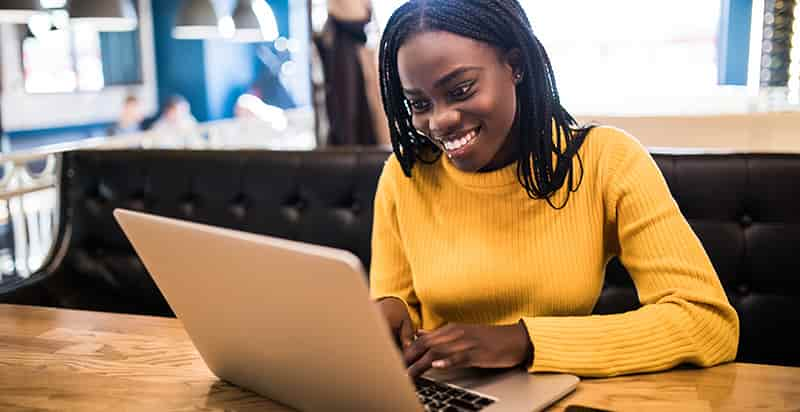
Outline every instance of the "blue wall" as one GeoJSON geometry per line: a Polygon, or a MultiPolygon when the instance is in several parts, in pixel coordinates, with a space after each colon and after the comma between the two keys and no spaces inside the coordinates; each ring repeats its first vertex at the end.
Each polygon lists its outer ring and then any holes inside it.
{"type": "MultiPolygon", "coordinates": [[[[194,116],[200,121],[214,120],[233,116],[233,107],[238,96],[245,92],[258,76],[262,65],[256,55],[257,46],[252,44],[242,44],[221,40],[202,41],[196,40],[179,40],[172,38],[171,33],[181,0],[156,0],[151,3],[153,8],[159,99],[161,107],[172,94],[182,94],[191,105],[194,116]]],[[[269,3],[275,14],[281,35],[288,36],[289,12],[288,0],[270,0],[269,3]]],[[[236,0],[219,0],[220,9],[231,13],[236,0]]]]}
{"type": "Polygon", "coordinates": [[[208,108],[208,119],[228,118],[233,116],[233,108],[238,97],[249,88],[256,76],[258,68],[258,63],[255,54],[255,45],[247,44],[234,44],[221,40],[205,41],[205,56],[207,104],[208,108]]]}
{"type": "Polygon", "coordinates": [[[151,2],[152,7],[158,86],[159,108],[174,94],[180,94],[189,102],[193,114],[200,121],[208,120],[208,102],[205,84],[205,66],[203,42],[199,40],[177,40],[172,37],[172,31],[180,3],[178,0],[156,0],[151,2]]]}
{"type": "Polygon", "coordinates": [[[720,21],[719,48],[719,84],[728,85],[747,85],[747,80],[751,26],[752,0],[722,0],[722,5],[720,21]]]}

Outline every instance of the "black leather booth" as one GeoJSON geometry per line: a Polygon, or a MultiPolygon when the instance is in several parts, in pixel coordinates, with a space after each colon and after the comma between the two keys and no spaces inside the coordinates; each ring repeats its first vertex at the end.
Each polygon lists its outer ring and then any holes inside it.
{"type": "MultiPolygon", "coordinates": [[[[0,301],[144,314],[173,315],[111,215],[117,206],[226,227],[348,249],[369,266],[373,200],[377,179],[389,152],[351,148],[316,152],[144,151],[87,151],[66,153],[61,167],[61,223],[56,247],[44,269],[27,280],[0,288],[0,301]]],[[[738,361],[800,366],[800,351],[791,336],[800,323],[800,186],[800,155],[708,155],[653,154],[681,208],[702,241],[742,322],[738,361]]],[[[615,259],[608,267],[606,285],[595,313],[615,313],[638,307],[635,291],[623,267],[615,259]]]]}

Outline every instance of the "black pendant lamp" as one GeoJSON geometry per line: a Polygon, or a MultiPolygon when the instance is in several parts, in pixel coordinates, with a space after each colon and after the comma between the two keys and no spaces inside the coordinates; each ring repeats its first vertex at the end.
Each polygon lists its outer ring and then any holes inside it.
{"type": "Polygon", "coordinates": [[[175,39],[209,39],[222,37],[221,28],[221,23],[210,0],[185,0],[177,18],[172,34],[175,39]]]}
{"type": "Polygon", "coordinates": [[[276,19],[273,11],[266,0],[238,0],[232,17],[235,28],[234,40],[242,42],[268,42],[273,41],[279,36],[279,32],[276,19]]]}

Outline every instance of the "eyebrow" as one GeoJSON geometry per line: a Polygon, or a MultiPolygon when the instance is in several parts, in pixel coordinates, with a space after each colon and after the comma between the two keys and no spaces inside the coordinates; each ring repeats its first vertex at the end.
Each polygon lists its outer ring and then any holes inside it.
{"type": "MultiPolygon", "coordinates": [[[[444,84],[451,81],[455,78],[465,73],[472,71],[482,71],[483,69],[479,67],[475,66],[467,66],[456,69],[438,80],[434,84],[434,88],[440,87],[444,84]]],[[[404,94],[411,95],[418,95],[422,94],[422,91],[417,89],[403,89],[404,94]]]]}

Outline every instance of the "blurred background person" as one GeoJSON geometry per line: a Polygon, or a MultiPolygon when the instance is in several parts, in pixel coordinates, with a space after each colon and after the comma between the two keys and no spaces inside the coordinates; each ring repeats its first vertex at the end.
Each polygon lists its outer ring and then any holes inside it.
{"type": "Polygon", "coordinates": [[[196,119],[192,114],[190,105],[184,97],[179,95],[172,95],[163,108],[160,116],[153,124],[150,130],[156,134],[152,145],[157,148],[200,148],[205,146],[205,140],[200,136],[198,128],[198,123],[196,119]]]}
{"type": "Polygon", "coordinates": [[[313,41],[313,54],[321,63],[324,86],[324,95],[316,102],[318,111],[325,111],[327,136],[321,136],[322,143],[329,146],[346,145],[363,145],[390,144],[388,124],[383,110],[379,91],[378,66],[376,51],[367,46],[367,36],[366,27],[372,18],[372,0],[328,0],[328,18],[320,33],[315,33],[313,41]]]}
{"type": "Polygon", "coordinates": [[[134,133],[142,131],[142,123],[144,119],[141,108],[141,104],[137,96],[133,95],[129,95],[124,101],[118,121],[108,129],[107,134],[110,136],[129,133],[134,133]]]}

